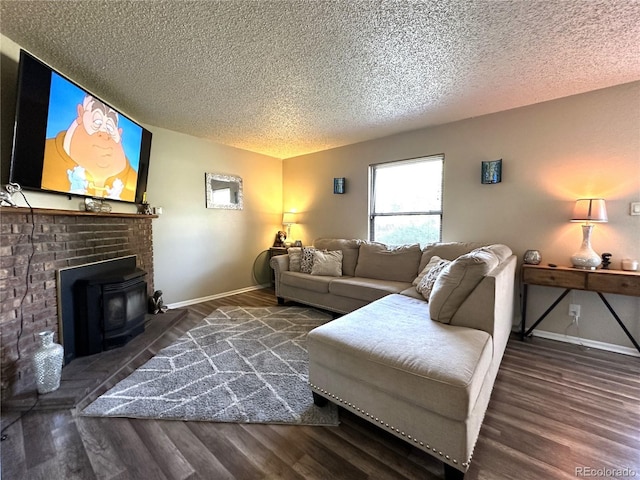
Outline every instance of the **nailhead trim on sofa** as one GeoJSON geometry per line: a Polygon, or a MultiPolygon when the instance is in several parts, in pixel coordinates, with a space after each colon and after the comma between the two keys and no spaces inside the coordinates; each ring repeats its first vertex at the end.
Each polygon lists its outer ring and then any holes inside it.
{"type": "Polygon", "coordinates": [[[369,418],[374,420],[376,424],[394,433],[413,441],[414,444],[421,449],[430,453],[438,454],[438,456],[442,457],[442,461],[448,463],[457,468],[461,465],[465,470],[469,467],[471,460],[471,455],[467,461],[460,463],[457,459],[453,459],[448,455],[436,448],[431,446],[400,430],[371,414],[363,410],[356,405],[349,402],[313,384],[309,383],[309,386],[314,390],[326,397],[329,397],[344,405],[369,418]]]}

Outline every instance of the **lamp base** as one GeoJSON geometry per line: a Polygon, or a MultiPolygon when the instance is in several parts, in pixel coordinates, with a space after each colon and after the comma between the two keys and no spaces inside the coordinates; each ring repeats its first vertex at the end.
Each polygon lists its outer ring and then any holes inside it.
{"type": "Polygon", "coordinates": [[[597,267],[584,266],[578,265],[572,265],[572,268],[576,269],[589,270],[597,270],[597,267]]]}
{"type": "Polygon", "coordinates": [[[590,224],[582,225],[583,235],[583,241],[580,250],[571,256],[571,260],[573,268],[588,270],[595,270],[601,263],[601,258],[591,247],[590,240],[591,232],[594,226],[590,224]]]}

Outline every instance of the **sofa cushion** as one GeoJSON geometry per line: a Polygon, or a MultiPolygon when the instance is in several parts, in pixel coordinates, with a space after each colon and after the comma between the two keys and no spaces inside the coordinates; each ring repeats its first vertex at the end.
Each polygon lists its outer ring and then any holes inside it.
{"type": "Polygon", "coordinates": [[[311,275],[320,275],[336,277],[342,276],[342,266],[343,256],[342,251],[324,251],[316,250],[314,253],[314,257],[311,275]]]}
{"type": "Polygon", "coordinates": [[[491,245],[484,246],[474,249],[476,250],[485,251],[489,251],[495,254],[500,263],[504,261],[513,254],[511,248],[503,244],[493,244],[491,245]]]}
{"type": "Polygon", "coordinates": [[[450,263],[438,276],[433,287],[429,301],[429,308],[431,319],[444,323],[449,323],[451,319],[462,303],[487,273],[494,269],[500,261],[492,251],[484,249],[478,249],[460,256],[450,263]]]}
{"type": "Polygon", "coordinates": [[[301,265],[300,272],[310,274],[312,270],[314,257],[314,252],[317,250],[313,247],[303,247],[302,250],[301,265]]]}
{"type": "Polygon", "coordinates": [[[407,245],[396,247],[389,247],[380,243],[368,243],[361,243],[357,265],[355,271],[355,276],[368,278],[406,282],[411,283],[417,275],[419,262],[422,254],[419,244],[407,245]]]}
{"type": "Polygon", "coordinates": [[[322,276],[314,276],[305,273],[299,272],[283,271],[281,274],[280,281],[282,284],[307,290],[320,293],[329,293],[329,283],[336,277],[322,276]]]}
{"type": "Polygon", "coordinates": [[[437,243],[429,244],[422,249],[422,254],[418,271],[421,272],[429,262],[432,257],[436,255],[443,259],[453,260],[462,255],[468,253],[477,248],[484,246],[486,244],[475,242],[441,242],[437,243]]]}
{"type": "Polygon", "coordinates": [[[329,292],[335,295],[352,298],[365,301],[373,301],[393,293],[398,293],[403,291],[411,285],[406,282],[400,282],[358,277],[344,277],[334,279],[329,286],[329,292]]]}
{"type": "Polygon", "coordinates": [[[422,269],[418,275],[413,281],[413,286],[417,286],[424,277],[431,269],[432,268],[437,265],[440,260],[442,260],[441,258],[437,256],[433,256],[430,260],[428,264],[422,269]]]}
{"type": "Polygon", "coordinates": [[[343,252],[342,270],[344,276],[354,276],[359,252],[359,247],[363,240],[355,239],[342,239],[320,238],[314,241],[314,245],[317,249],[330,251],[339,250],[343,252]]]}
{"type": "Polygon", "coordinates": [[[402,295],[408,296],[413,298],[418,299],[424,302],[425,299],[423,298],[421,294],[417,292],[416,288],[413,285],[408,288],[400,292],[398,292],[402,295]]]}
{"type": "Polygon", "coordinates": [[[423,277],[416,287],[416,290],[428,301],[429,301],[435,282],[441,273],[451,262],[447,260],[440,259],[440,257],[434,256],[428,265],[430,265],[435,262],[433,265],[423,277]]]}
{"type": "Polygon", "coordinates": [[[289,261],[289,270],[293,272],[300,272],[301,267],[302,247],[291,247],[288,249],[289,261]]]}
{"type": "MultiPolygon", "coordinates": [[[[461,327],[453,326],[431,321],[424,301],[400,295],[390,295],[311,331],[307,340],[310,362],[310,378],[315,368],[333,370],[375,387],[392,395],[448,418],[465,421],[475,405],[491,363],[492,353],[492,339],[487,332],[461,327]]],[[[383,417],[384,411],[374,413],[383,417]]]]}

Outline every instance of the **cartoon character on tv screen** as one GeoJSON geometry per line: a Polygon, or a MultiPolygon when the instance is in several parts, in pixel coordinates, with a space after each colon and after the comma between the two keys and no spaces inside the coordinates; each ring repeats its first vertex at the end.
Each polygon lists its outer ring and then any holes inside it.
{"type": "MultiPolygon", "coordinates": [[[[123,144],[123,129],[119,127],[119,116],[117,112],[92,96],[83,92],[84,97],[81,102],[69,102],[69,96],[52,96],[51,98],[66,99],[50,105],[43,167],[42,188],[76,194],[88,195],[101,198],[134,201],[137,181],[137,170],[133,168],[126,154],[123,144]],[[52,125],[61,122],[60,110],[64,108],[68,112],[71,106],[75,109],[70,113],[75,117],[67,128],[60,130],[52,125]],[[57,133],[51,132],[54,127],[57,133]]],[[[68,123],[69,114],[65,115],[68,123]]]]}

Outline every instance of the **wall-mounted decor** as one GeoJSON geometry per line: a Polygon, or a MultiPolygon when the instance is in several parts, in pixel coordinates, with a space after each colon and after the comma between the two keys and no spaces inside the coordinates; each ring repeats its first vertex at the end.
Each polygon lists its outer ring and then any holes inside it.
{"type": "Polygon", "coordinates": [[[502,159],[491,161],[482,161],[481,178],[481,184],[493,184],[500,183],[502,179],[502,159]]]}
{"type": "Polygon", "coordinates": [[[227,209],[243,210],[243,185],[242,178],[238,176],[217,174],[209,173],[205,173],[206,203],[206,208],[227,209]]]}
{"type": "Polygon", "coordinates": [[[346,181],[345,177],[341,177],[337,178],[334,178],[334,194],[344,194],[345,192],[346,185],[346,181]]]}

